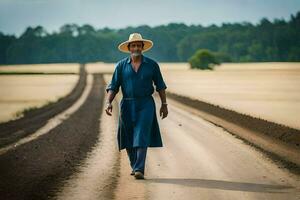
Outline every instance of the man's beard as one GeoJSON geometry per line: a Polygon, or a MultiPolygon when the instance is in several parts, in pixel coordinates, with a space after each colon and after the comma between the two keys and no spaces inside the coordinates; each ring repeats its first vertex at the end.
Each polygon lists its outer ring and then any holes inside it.
{"type": "Polygon", "coordinates": [[[133,51],[132,56],[137,57],[141,55],[141,52],[134,52],[133,51]]]}

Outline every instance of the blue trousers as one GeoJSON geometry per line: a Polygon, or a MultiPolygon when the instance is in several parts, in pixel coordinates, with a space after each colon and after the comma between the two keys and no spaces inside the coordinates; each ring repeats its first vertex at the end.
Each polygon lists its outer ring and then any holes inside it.
{"type": "Polygon", "coordinates": [[[143,173],[144,175],[145,168],[145,164],[147,151],[147,147],[135,147],[133,148],[126,148],[127,154],[130,161],[130,164],[133,171],[139,171],[143,173]]]}

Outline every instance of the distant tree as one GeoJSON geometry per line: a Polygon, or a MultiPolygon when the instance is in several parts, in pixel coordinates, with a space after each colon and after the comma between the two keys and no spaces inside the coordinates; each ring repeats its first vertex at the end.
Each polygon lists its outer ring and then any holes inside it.
{"type": "Polygon", "coordinates": [[[215,52],[214,55],[216,58],[216,59],[219,64],[225,62],[232,62],[232,58],[226,53],[222,52],[215,52]]]}
{"type": "Polygon", "coordinates": [[[186,62],[191,58],[198,49],[206,49],[213,53],[215,58],[219,62],[262,62],[271,61],[282,62],[287,61],[300,62],[300,11],[295,14],[291,16],[289,20],[281,19],[275,19],[271,21],[266,18],[261,19],[256,25],[248,22],[234,23],[224,23],[220,26],[212,25],[204,27],[200,25],[192,25],[188,26],[182,23],[173,23],[152,27],[145,25],[134,27],[130,26],[122,29],[111,29],[107,27],[100,29],[95,29],[92,25],[85,24],[81,26],[74,24],[66,24],[61,27],[58,32],[48,33],[42,26],[28,27],[21,36],[6,35],[0,32],[0,64],[44,63],[63,62],[92,62],[97,61],[114,62],[128,55],[119,52],[117,47],[120,42],[127,40],[130,33],[134,32],[138,32],[142,34],[144,38],[150,38],[154,43],[153,48],[144,53],[160,62],[186,62]]]}
{"type": "Polygon", "coordinates": [[[14,36],[8,35],[4,35],[1,31],[0,33],[0,64],[6,64],[7,62],[7,50],[12,44],[16,39],[16,37],[14,36]]]}
{"type": "Polygon", "coordinates": [[[196,52],[188,61],[190,64],[191,68],[202,69],[207,69],[212,70],[214,65],[216,65],[220,64],[215,55],[215,54],[210,51],[206,49],[200,49],[196,51],[196,52]]]}

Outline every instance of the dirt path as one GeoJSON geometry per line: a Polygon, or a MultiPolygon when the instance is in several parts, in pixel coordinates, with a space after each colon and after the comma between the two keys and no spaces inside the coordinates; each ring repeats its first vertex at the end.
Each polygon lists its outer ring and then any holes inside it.
{"type": "Polygon", "coordinates": [[[78,168],[78,171],[65,181],[62,187],[56,192],[55,199],[62,200],[69,200],[108,199],[114,199],[114,190],[119,179],[120,169],[120,155],[117,148],[116,137],[118,108],[116,102],[114,102],[113,116],[111,117],[106,115],[103,107],[100,123],[99,136],[97,142],[89,153],[86,159],[82,162],[78,168]]]}

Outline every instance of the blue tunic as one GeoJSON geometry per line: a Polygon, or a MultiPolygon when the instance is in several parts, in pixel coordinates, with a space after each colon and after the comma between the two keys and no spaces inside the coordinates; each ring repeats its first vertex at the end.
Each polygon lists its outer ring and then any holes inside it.
{"type": "Polygon", "coordinates": [[[118,142],[119,151],[125,148],[136,147],[161,147],[163,146],[159,127],[156,114],[155,103],[152,95],[154,91],[153,82],[156,86],[155,90],[158,91],[167,88],[162,76],[159,66],[154,60],[142,55],[142,62],[137,72],[135,72],[131,64],[130,56],[123,59],[117,62],[111,81],[107,86],[106,91],[112,90],[118,93],[120,85],[121,87],[123,97],[120,102],[117,138],[118,142]]]}

